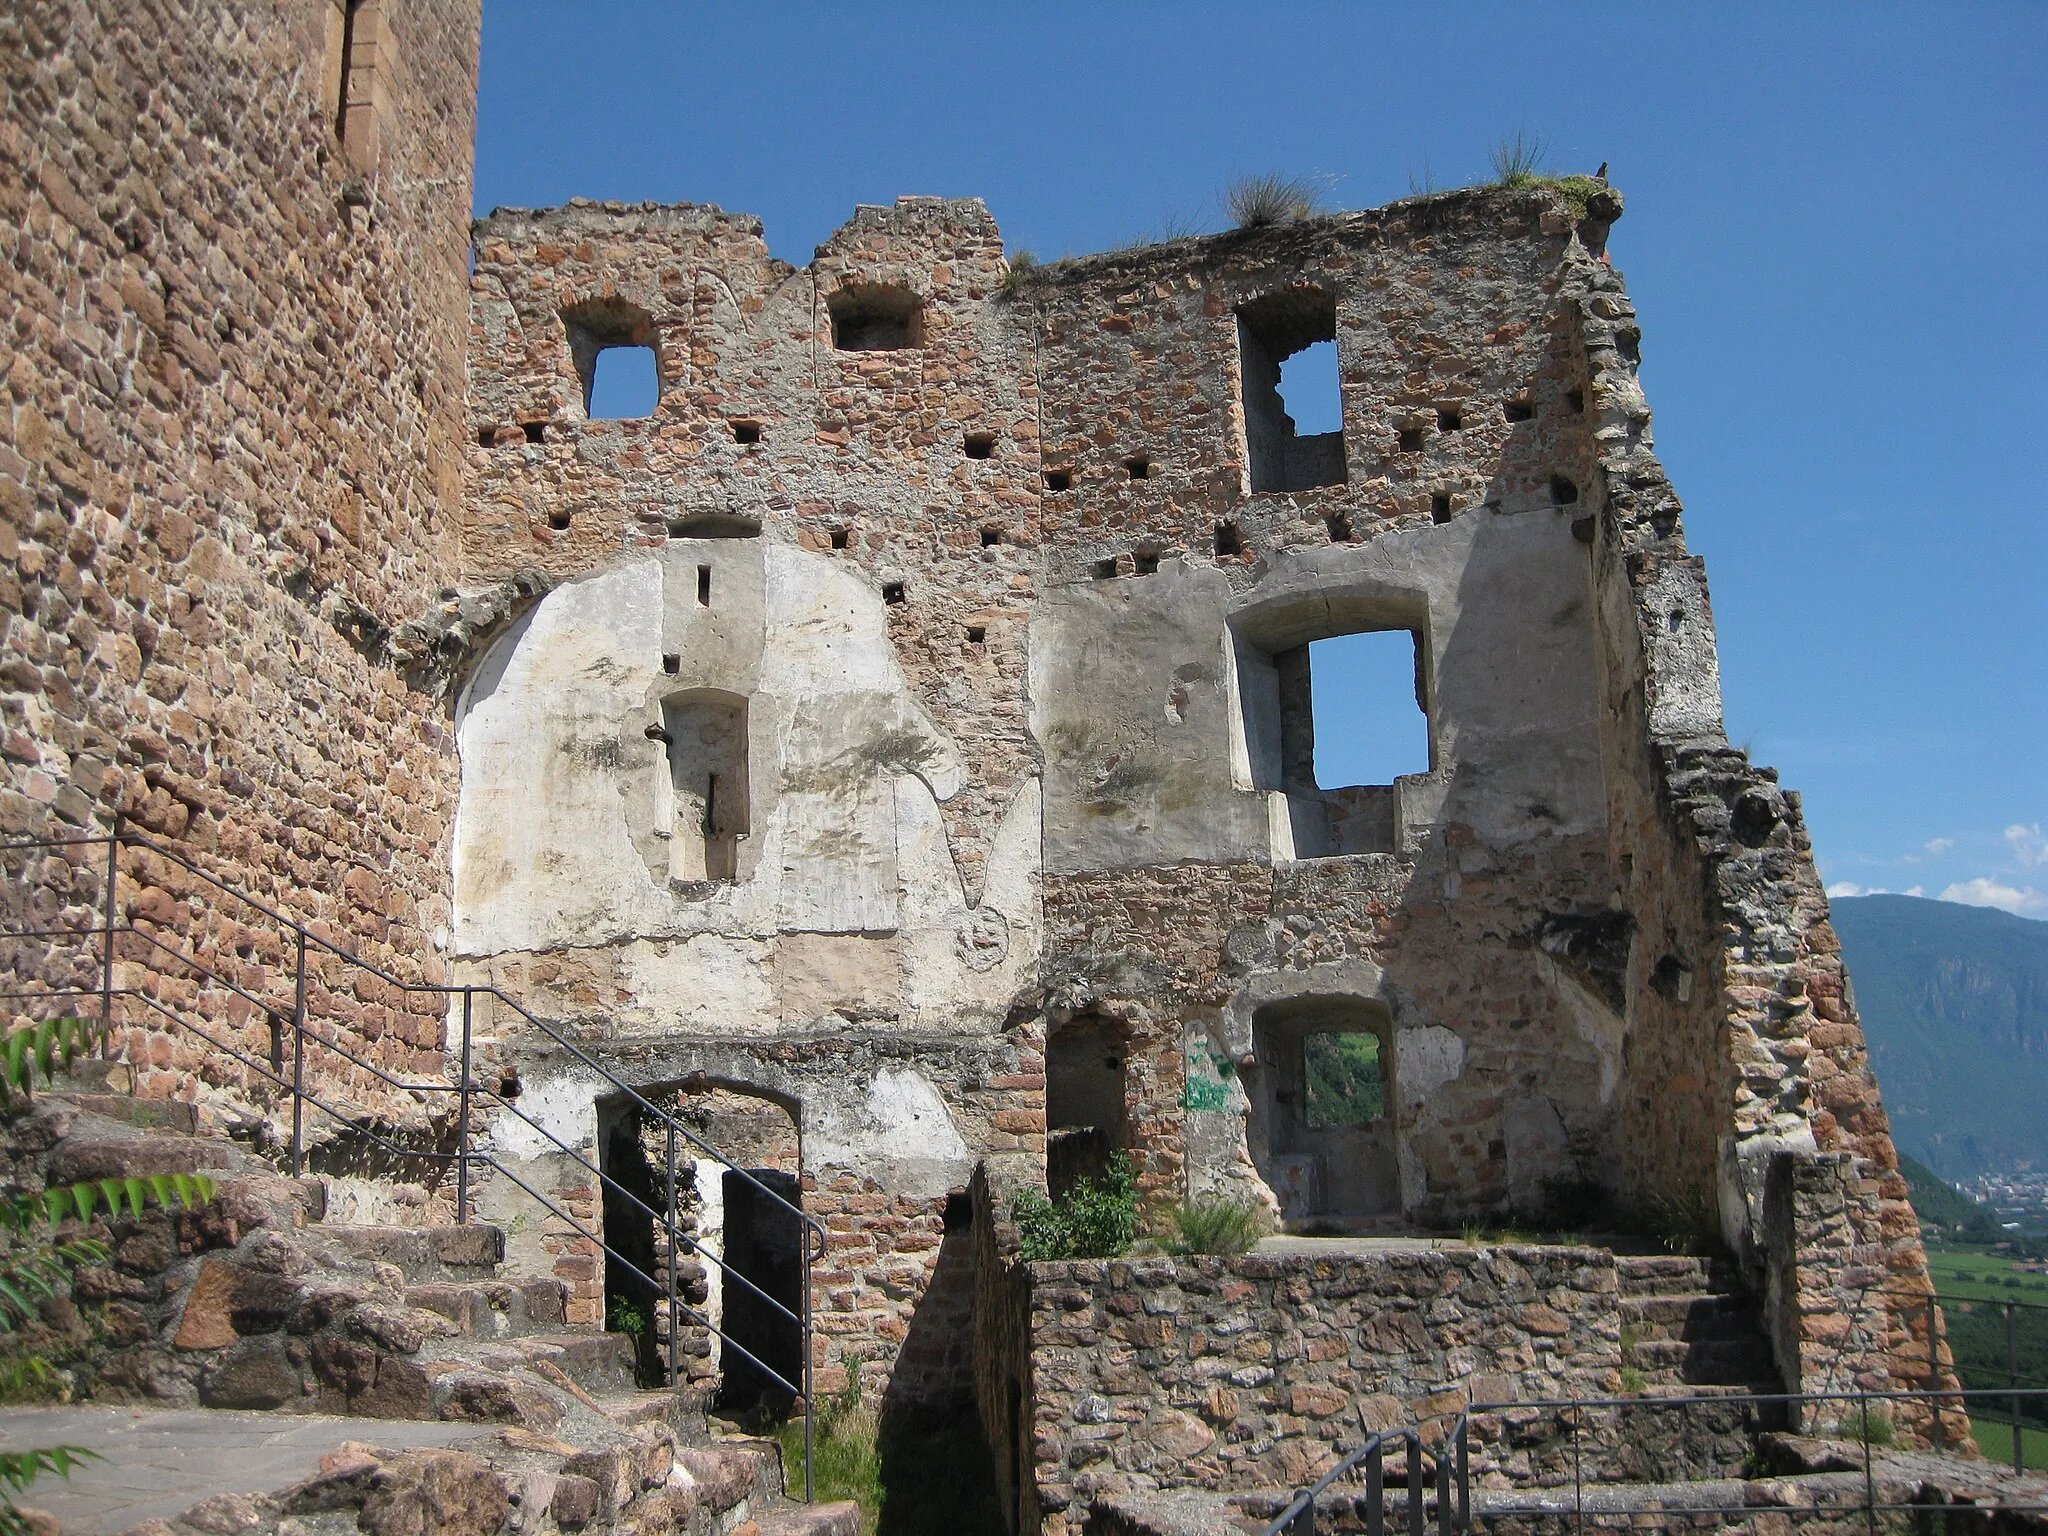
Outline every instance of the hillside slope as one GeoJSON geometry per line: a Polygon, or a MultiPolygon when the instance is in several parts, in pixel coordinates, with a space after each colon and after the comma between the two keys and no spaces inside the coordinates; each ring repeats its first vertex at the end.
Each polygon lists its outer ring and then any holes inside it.
{"type": "Polygon", "coordinates": [[[1946,1179],[1962,1180],[1987,1171],[2004,1173],[2048,1169],[2048,925],[2000,911],[1901,895],[1837,898],[1831,904],[1897,1143],[1946,1179]]]}

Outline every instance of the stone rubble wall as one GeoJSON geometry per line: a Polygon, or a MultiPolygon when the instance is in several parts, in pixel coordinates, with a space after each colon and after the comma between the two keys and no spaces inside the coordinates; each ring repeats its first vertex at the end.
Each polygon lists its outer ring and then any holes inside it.
{"type": "Polygon", "coordinates": [[[1789,1386],[1811,1390],[1955,1385],[1945,1346],[1927,1347],[1932,1282],[1796,793],[1728,744],[1721,719],[1716,652],[1703,563],[1684,548],[1681,506],[1653,451],[1649,412],[1636,379],[1641,331],[1617,273],[1601,267],[1580,300],[1580,330],[1603,487],[1593,549],[1601,588],[1609,788],[1621,885],[1638,934],[1626,995],[1637,1051],[1625,1100],[1629,1138],[1646,1153],[1632,1162],[1646,1194],[1696,1207],[1713,1200],[1723,1236],[1780,1306],[1779,1358],[1789,1386]]]}
{"type": "MultiPolygon", "coordinates": [[[[0,242],[8,252],[0,409],[0,833],[11,836],[104,829],[114,814],[411,981],[446,979],[428,936],[448,925],[448,835],[458,768],[445,716],[378,659],[384,639],[455,575],[463,425],[464,275],[479,21],[477,0],[422,0],[384,8],[378,24],[374,150],[361,118],[352,155],[336,140],[324,8],[165,0],[113,7],[76,2],[12,8],[0,25],[0,242]]],[[[166,860],[130,851],[115,896],[121,916],[198,952],[233,984],[291,1006],[290,944],[256,912],[211,893],[166,860]]],[[[313,980],[318,1018],[391,1070],[439,1074],[443,1011],[321,963],[313,980]]],[[[121,1043],[145,1094],[220,1099],[223,1113],[247,1112],[253,1094],[242,1073],[188,1034],[161,1034],[138,1008],[121,1043]]],[[[9,867],[7,920],[89,926],[105,903],[95,859],[9,867]]],[[[262,1015],[191,986],[168,968],[164,1000],[194,1007],[252,1055],[271,1051],[262,1015]]],[[[57,984],[91,969],[68,951],[13,950],[9,969],[57,984]]],[[[317,1057],[314,1078],[344,1102],[376,1104],[374,1086],[317,1057]]],[[[147,985],[147,946],[121,953],[121,983],[147,985]]]]}

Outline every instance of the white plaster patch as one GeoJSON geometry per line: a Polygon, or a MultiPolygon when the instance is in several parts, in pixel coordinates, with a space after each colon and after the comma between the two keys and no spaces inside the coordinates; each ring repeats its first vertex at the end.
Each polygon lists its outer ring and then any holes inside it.
{"type": "Polygon", "coordinates": [[[625,985],[644,1008],[653,1003],[662,1027],[683,1027],[726,1032],[742,1021],[773,1019],[774,999],[767,965],[772,947],[767,940],[699,933],[679,942],[650,947],[644,944],[624,946],[619,953],[625,985]]]}
{"type": "Polygon", "coordinates": [[[1395,1082],[1399,1096],[1406,1106],[1421,1108],[1435,1092],[1461,1075],[1464,1062],[1464,1043],[1454,1032],[1440,1025],[1398,1029],[1395,1035],[1395,1082]]]}
{"type": "Polygon", "coordinates": [[[852,1167],[873,1178],[891,1193],[935,1198],[963,1182],[971,1168],[972,1156],[937,1091],[924,1076],[912,1068],[886,1068],[875,1074],[862,1103],[817,1103],[814,1117],[807,1115],[803,1143],[806,1171],[827,1167],[852,1167]]]}
{"type": "Polygon", "coordinates": [[[517,1113],[500,1113],[493,1122],[490,1134],[495,1151],[513,1161],[525,1161],[562,1153],[564,1144],[587,1158],[596,1140],[596,1100],[609,1086],[588,1073],[574,1072],[558,1077],[526,1080],[516,1104],[517,1113]]]}

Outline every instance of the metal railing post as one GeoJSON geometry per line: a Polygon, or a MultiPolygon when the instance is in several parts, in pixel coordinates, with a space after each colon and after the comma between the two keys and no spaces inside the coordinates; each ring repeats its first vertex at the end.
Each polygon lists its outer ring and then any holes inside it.
{"type": "MultiPolygon", "coordinates": [[[[108,838],[107,858],[104,874],[103,908],[104,920],[101,997],[101,1028],[100,1059],[109,1059],[111,1044],[115,930],[118,918],[117,891],[120,814],[114,815],[108,838]]],[[[130,1075],[130,1094],[134,1092],[133,1071],[130,1075]]]]}
{"type": "MultiPolygon", "coordinates": [[[[799,1222],[798,1233],[805,1257],[802,1304],[801,1345],[803,1352],[803,1382],[805,1409],[805,1503],[814,1502],[814,1478],[813,1474],[815,1402],[812,1302],[813,1272],[815,1256],[812,1243],[799,1222]]],[[[797,1201],[802,1200],[802,1171],[798,1164],[797,1201]]],[[[858,1373],[860,1362],[856,1360],[850,1368],[858,1373]]],[[[818,1241],[821,1247],[827,1240],[821,1235],[818,1241]]]]}
{"type": "Polygon", "coordinates": [[[1384,1485],[1383,1448],[1372,1448],[1367,1461],[1367,1536],[1384,1536],[1384,1485]]]}
{"type": "Polygon", "coordinates": [[[1469,1471],[1469,1418],[1461,1416],[1456,1433],[1456,1468],[1458,1491],[1458,1530],[1462,1533],[1469,1532],[1471,1524],[1469,1471]]]}
{"type": "Polygon", "coordinates": [[[1865,1488],[1867,1529],[1871,1536],[1876,1536],[1876,1501],[1872,1463],[1870,1429],[1870,1399],[1860,1394],[1855,1400],[1858,1405],[1865,1488]]]}
{"type": "Polygon", "coordinates": [[[1408,1519],[1409,1536],[1425,1536],[1424,1479],[1422,1468],[1422,1449],[1419,1434],[1411,1431],[1407,1439],[1407,1471],[1408,1519]]]}
{"type": "Polygon", "coordinates": [[[305,932],[301,927],[297,932],[295,1001],[293,1027],[294,1033],[293,1090],[291,1157],[292,1178],[303,1176],[304,1154],[304,1074],[306,999],[306,963],[307,941],[305,932]]]}
{"type": "Polygon", "coordinates": [[[2014,1304],[2008,1300],[2004,1304],[2008,1349],[2009,1385],[2016,1394],[2009,1400],[2011,1409],[2013,1467],[2016,1472],[2024,1472],[2023,1447],[2023,1430],[2020,1399],[2017,1394],[2019,1386],[2019,1373],[2017,1368],[2016,1315],[2014,1304]]]}
{"type": "Polygon", "coordinates": [[[1440,1536],[1451,1536],[1453,1528],[1451,1511],[1452,1507],[1452,1467],[1448,1443],[1440,1443],[1436,1460],[1436,1485],[1438,1501],[1437,1529],[1440,1536]]]}
{"type": "Polygon", "coordinates": [[[666,1209],[667,1251],[666,1276],[668,1312],[667,1317],[667,1364],[668,1384],[673,1391],[680,1382],[679,1363],[677,1254],[678,1238],[677,1205],[677,1138],[674,1126],[670,1124],[666,1131],[666,1209]]]}
{"type": "Polygon", "coordinates": [[[462,992],[461,1033],[458,1096],[457,1159],[457,1225],[466,1225],[469,1220],[469,1150],[471,1105],[473,988],[465,986],[462,992]]]}

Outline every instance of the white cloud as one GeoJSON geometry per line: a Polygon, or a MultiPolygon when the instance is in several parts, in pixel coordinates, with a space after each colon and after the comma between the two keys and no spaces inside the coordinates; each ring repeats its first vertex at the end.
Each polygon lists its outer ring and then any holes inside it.
{"type": "Polygon", "coordinates": [[[1887,894],[1900,894],[1912,897],[1925,896],[1924,886],[1917,884],[1897,893],[1885,887],[1866,887],[1850,881],[1839,881],[1825,887],[1826,893],[1830,898],[1846,898],[1887,894]]]}
{"type": "Polygon", "coordinates": [[[1994,907],[2027,917],[2048,916],[2048,895],[2029,887],[2017,888],[1986,877],[1979,877],[1949,885],[1942,893],[1942,900],[1977,906],[1994,907]]]}
{"type": "Polygon", "coordinates": [[[1955,845],[1955,839],[1946,837],[1938,837],[1928,841],[1924,846],[1924,850],[1927,856],[1938,858],[1952,849],[1955,845]]]}
{"type": "Polygon", "coordinates": [[[2007,827],[2003,834],[2014,856],[2022,866],[2030,868],[2048,863],[2048,837],[2044,837],[2042,826],[2038,823],[2026,825],[2016,823],[2007,827]]]}

